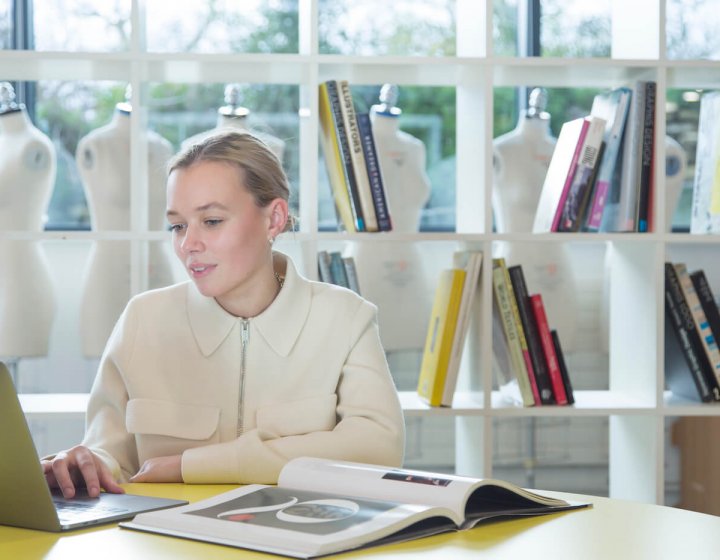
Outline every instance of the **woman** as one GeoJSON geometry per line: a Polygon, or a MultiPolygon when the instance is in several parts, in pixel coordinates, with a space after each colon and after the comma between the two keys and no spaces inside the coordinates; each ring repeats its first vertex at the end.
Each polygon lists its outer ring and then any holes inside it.
{"type": "Polygon", "coordinates": [[[346,289],[302,278],[289,257],[271,250],[276,237],[289,228],[287,179],[278,160],[262,142],[246,132],[224,130],[186,149],[170,163],[167,212],[175,251],[193,281],[139,294],[128,303],[109,340],[90,397],[84,443],[43,462],[48,483],[71,498],[75,485],[84,484],[93,497],[101,491],[122,492],[117,482],[275,483],[282,466],[292,457],[304,455],[395,465],[401,464],[404,445],[404,419],[379,338],[375,306],[346,289]]]}

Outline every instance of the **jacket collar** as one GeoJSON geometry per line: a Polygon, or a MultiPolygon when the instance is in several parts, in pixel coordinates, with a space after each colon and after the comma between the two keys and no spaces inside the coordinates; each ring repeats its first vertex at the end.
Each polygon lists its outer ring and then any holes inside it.
{"type": "MultiPolygon", "coordinates": [[[[275,269],[281,273],[285,267],[285,277],[284,284],[278,295],[268,308],[259,315],[248,320],[252,327],[251,336],[257,332],[278,355],[287,356],[292,349],[307,319],[311,301],[311,286],[308,280],[299,275],[291,259],[282,253],[273,253],[275,269]]],[[[188,317],[192,332],[203,355],[207,357],[214,353],[227,337],[235,326],[243,320],[227,312],[211,297],[203,296],[190,280],[187,284],[187,303],[188,317]]]]}

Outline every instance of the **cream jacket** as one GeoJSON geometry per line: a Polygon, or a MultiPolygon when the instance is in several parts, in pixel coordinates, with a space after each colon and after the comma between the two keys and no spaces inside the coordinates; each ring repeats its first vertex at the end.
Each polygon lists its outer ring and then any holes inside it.
{"type": "Polygon", "coordinates": [[[400,466],[404,448],[404,420],[379,337],[375,306],[346,289],[301,278],[290,259],[275,252],[276,269],[285,270],[285,284],[267,310],[250,319],[237,318],[223,310],[215,300],[201,295],[191,281],[138,295],[129,302],[110,337],[93,386],[88,408],[85,444],[104,460],[118,480],[125,481],[150,457],[182,454],[182,476],[187,483],[276,483],[280,469],[291,458],[304,455],[400,466]]]}

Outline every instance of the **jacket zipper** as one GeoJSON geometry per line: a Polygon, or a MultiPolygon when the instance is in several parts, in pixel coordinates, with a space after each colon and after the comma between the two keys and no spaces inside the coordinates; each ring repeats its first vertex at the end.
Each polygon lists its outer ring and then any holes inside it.
{"type": "Polygon", "coordinates": [[[241,322],[241,365],[239,386],[238,403],[237,435],[239,438],[242,434],[244,429],[243,423],[244,407],[244,391],[245,385],[246,359],[247,347],[249,339],[249,320],[243,319],[241,322]]]}

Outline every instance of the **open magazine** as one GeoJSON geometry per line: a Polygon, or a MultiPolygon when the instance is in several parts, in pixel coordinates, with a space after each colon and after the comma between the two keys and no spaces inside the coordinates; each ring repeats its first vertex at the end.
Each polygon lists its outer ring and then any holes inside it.
{"type": "Polygon", "coordinates": [[[137,515],[133,521],[120,523],[121,527],[175,536],[301,558],[309,558],[367,546],[412,539],[448,531],[468,529],[485,520],[541,515],[590,506],[542,496],[506,482],[314,458],[299,458],[289,461],[281,472],[277,486],[249,485],[185,506],[137,515]]]}

